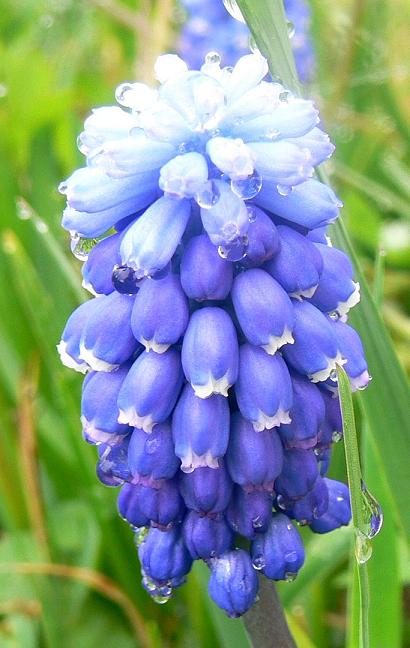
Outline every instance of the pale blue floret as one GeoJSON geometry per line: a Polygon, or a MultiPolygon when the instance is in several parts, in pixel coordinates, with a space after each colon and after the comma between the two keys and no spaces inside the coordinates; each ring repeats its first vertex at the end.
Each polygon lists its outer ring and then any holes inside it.
{"type": "Polygon", "coordinates": [[[249,221],[248,212],[244,202],[237,196],[233,193],[228,185],[222,181],[214,181],[215,189],[218,197],[215,204],[201,208],[201,216],[203,225],[210,239],[214,245],[224,245],[233,241],[246,234],[249,227],[249,221]]]}
{"type": "Polygon", "coordinates": [[[62,337],[57,347],[61,362],[68,367],[82,373],[86,373],[90,368],[87,362],[80,357],[80,344],[85,324],[93,312],[99,305],[96,300],[88,300],[75,309],[68,319],[63,332],[62,337]]]}
{"type": "Polygon", "coordinates": [[[280,354],[269,355],[262,349],[246,343],[240,349],[239,377],[235,385],[235,392],[240,410],[243,416],[252,423],[255,430],[260,431],[273,428],[290,422],[289,413],[293,401],[291,379],[285,362],[280,354]]]}
{"type": "Polygon", "coordinates": [[[221,394],[228,397],[228,389],[236,382],[238,374],[239,351],[236,330],[229,315],[223,309],[212,307],[197,310],[191,317],[184,339],[182,349],[182,363],[186,379],[189,381],[197,397],[206,398],[213,394],[221,394]]]}
{"type": "Polygon", "coordinates": [[[159,185],[166,196],[177,198],[193,198],[203,185],[208,179],[208,168],[206,160],[201,154],[194,152],[176,156],[161,168],[160,174],[159,185]]]}
{"type": "Polygon", "coordinates": [[[352,391],[363,390],[368,384],[371,378],[369,374],[362,343],[359,335],[351,326],[339,320],[340,321],[332,321],[331,324],[335,334],[340,351],[345,359],[344,369],[349,377],[352,391]]]}
{"type": "Polygon", "coordinates": [[[126,233],[121,244],[121,255],[123,264],[128,265],[135,269],[138,277],[150,276],[163,269],[170,260],[176,249],[186,228],[190,216],[191,206],[188,200],[178,201],[163,197],[154,202],[126,233]]]}

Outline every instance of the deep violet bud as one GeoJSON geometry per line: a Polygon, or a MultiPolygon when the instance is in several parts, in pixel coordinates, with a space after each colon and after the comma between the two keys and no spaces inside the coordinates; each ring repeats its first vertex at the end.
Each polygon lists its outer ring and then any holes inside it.
{"type": "Polygon", "coordinates": [[[337,219],[342,204],[330,187],[314,179],[310,179],[296,186],[287,195],[282,195],[277,188],[277,182],[264,181],[261,190],[254,200],[256,204],[284,219],[310,229],[314,229],[330,223],[337,219]]]}
{"type": "Polygon", "coordinates": [[[153,485],[137,484],[135,487],[138,494],[137,499],[140,510],[150,520],[151,524],[165,531],[179,523],[184,516],[185,508],[183,500],[179,492],[178,485],[176,479],[171,479],[167,480],[163,480],[153,485]]]}
{"type": "Polygon", "coordinates": [[[330,447],[324,449],[316,448],[315,453],[318,464],[320,476],[322,477],[326,476],[330,466],[330,462],[332,453],[332,448],[330,447]]]}
{"type": "Polygon", "coordinates": [[[98,302],[85,323],[80,343],[80,356],[94,371],[112,371],[131,358],[140,346],[133,335],[130,324],[131,314],[134,302],[134,297],[113,292],[109,295],[103,295],[95,299],[98,302]]]}
{"type": "Polygon", "coordinates": [[[231,288],[233,277],[233,264],[223,259],[218,253],[217,249],[211,242],[206,234],[201,235],[193,237],[188,243],[183,254],[181,264],[181,283],[185,292],[188,297],[199,301],[208,300],[224,300],[228,295],[231,288]]]}
{"type": "Polygon", "coordinates": [[[131,479],[131,473],[128,464],[128,452],[129,436],[122,437],[121,441],[114,446],[102,443],[98,447],[98,454],[99,458],[97,464],[97,475],[100,480],[107,485],[115,485],[107,483],[107,480],[119,480],[118,484],[131,479]]]}
{"type": "Polygon", "coordinates": [[[122,240],[120,251],[123,264],[130,266],[136,271],[138,277],[150,276],[163,269],[170,260],[176,249],[186,228],[191,212],[190,202],[185,199],[180,201],[162,197],[152,204],[135,223],[128,230],[122,240]]]}
{"type": "Polygon", "coordinates": [[[369,374],[362,343],[359,335],[351,326],[339,320],[331,322],[336,338],[338,346],[342,355],[346,360],[344,368],[349,378],[352,391],[361,390],[366,388],[371,378],[369,374]]]}
{"type": "Polygon", "coordinates": [[[190,473],[179,473],[179,480],[180,491],[187,508],[198,511],[200,513],[218,514],[224,511],[228,505],[231,497],[233,485],[232,481],[224,465],[222,465],[218,468],[200,467],[190,473]]]}
{"type": "Polygon", "coordinates": [[[257,595],[258,589],[258,580],[256,572],[253,568],[249,554],[245,551],[240,549],[228,552],[219,558],[213,559],[210,565],[211,573],[208,588],[209,595],[216,604],[226,612],[229,617],[235,618],[240,616],[246,612],[253,604],[257,595]]]}
{"type": "Polygon", "coordinates": [[[244,201],[231,191],[230,187],[223,181],[218,180],[213,182],[216,194],[216,201],[211,207],[201,208],[201,216],[204,227],[210,239],[214,245],[225,245],[233,242],[240,237],[245,235],[249,227],[249,221],[248,212],[244,201]]]}
{"type": "Polygon", "coordinates": [[[296,500],[281,501],[280,507],[285,511],[287,515],[297,520],[302,525],[308,525],[325,514],[328,508],[329,500],[329,495],[326,481],[319,475],[313,488],[304,496],[296,500]]]}
{"type": "Polygon", "coordinates": [[[221,308],[207,307],[194,312],[191,316],[184,338],[181,357],[185,376],[194,390],[196,397],[207,398],[213,394],[228,395],[228,389],[237,381],[239,358],[239,350],[236,330],[228,313],[221,308]]]}
{"type": "Polygon", "coordinates": [[[138,503],[139,495],[137,487],[129,483],[125,483],[122,487],[118,496],[117,503],[117,507],[119,514],[129,525],[135,529],[149,525],[149,520],[142,512],[138,503]]]}
{"type": "Polygon", "coordinates": [[[119,412],[117,402],[119,392],[128,372],[129,366],[125,365],[114,372],[91,372],[85,379],[83,383],[81,403],[81,421],[85,440],[90,443],[106,443],[113,446],[120,441],[123,436],[132,431],[129,425],[118,423],[119,412]]]}
{"type": "Polygon", "coordinates": [[[79,372],[86,373],[90,368],[87,362],[80,357],[80,343],[84,327],[88,319],[99,303],[94,299],[90,299],[78,306],[70,316],[63,331],[61,340],[57,346],[57,349],[62,363],[69,368],[74,369],[79,372]]]}
{"type": "Polygon", "coordinates": [[[293,305],[295,310],[296,320],[293,332],[294,344],[283,348],[283,354],[286,361],[302,374],[307,375],[312,382],[319,382],[335,376],[336,370],[336,365],[341,365],[345,362],[339,349],[337,339],[330,320],[316,308],[306,301],[294,301],[293,305]]]}
{"type": "Polygon", "coordinates": [[[324,481],[328,489],[329,499],[328,507],[326,513],[317,519],[314,519],[311,524],[311,529],[317,533],[327,533],[342,526],[349,524],[351,517],[350,495],[347,485],[341,482],[324,477],[324,481]]]}
{"type": "Polygon", "coordinates": [[[288,517],[281,513],[276,513],[272,515],[272,520],[268,531],[264,534],[258,534],[252,543],[251,547],[252,563],[255,568],[261,571],[268,578],[274,580],[293,580],[304,563],[305,555],[303,543],[301,538],[297,530],[290,521],[288,517]]]}
{"type": "Polygon", "coordinates": [[[249,539],[253,539],[256,533],[265,533],[269,526],[272,515],[272,496],[269,492],[256,490],[247,492],[239,486],[235,486],[233,496],[226,513],[227,520],[233,531],[249,539]]]}
{"type": "Polygon", "coordinates": [[[253,205],[248,207],[248,211],[250,223],[249,228],[247,233],[248,243],[246,250],[246,255],[241,261],[242,265],[249,268],[259,266],[273,257],[278,251],[280,244],[277,228],[269,216],[262,210],[253,205]]]}
{"type": "Polygon", "coordinates": [[[82,270],[83,281],[82,286],[94,295],[107,295],[114,291],[114,286],[112,282],[112,273],[114,265],[120,264],[119,248],[121,239],[121,234],[114,234],[103,239],[90,251],[87,259],[83,265],[82,270]]]}
{"type": "Polygon", "coordinates": [[[251,422],[255,430],[259,431],[272,428],[290,422],[289,413],[293,400],[291,379],[286,364],[281,355],[277,354],[270,356],[263,350],[246,343],[240,349],[239,377],[235,387],[235,392],[240,410],[243,416],[251,422]]]}
{"type": "Polygon", "coordinates": [[[177,343],[184,333],[188,323],[189,315],[188,301],[182,289],[179,277],[172,273],[170,273],[162,279],[147,279],[143,282],[139,291],[136,296],[131,318],[131,326],[133,333],[137,340],[146,347],[147,351],[151,349],[158,353],[163,353],[173,344],[177,343]]]}
{"type": "Polygon", "coordinates": [[[233,539],[233,534],[226,521],[223,517],[213,518],[209,516],[202,516],[195,511],[190,511],[185,518],[182,527],[182,532],[185,544],[194,560],[199,559],[205,560],[219,556],[231,548],[233,539]]]}
{"type": "Polygon", "coordinates": [[[331,313],[335,312],[341,317],[346,316],[349,310],[360,302],[360,288],[359,284],[353,281],[353,268],[349,259],[345,253],[331,246],[316,243],[315,246],[320,253],[323,260],[323,267],[318,287],[311,299],[311,303],[323,312],[331,313]]]}
{"type": "Polygon", "coordinates": [[[304,496],[313,488],[319,473],[316,458],[313,450],[305,450],[292,448],[284,451],[283,456],[283,465],[282,470],[275,484],[275,490],[278,495],[278,504],[280,507],[280,495],[286,499],[296,499],[304,496]]]}
{"type": "Polygon", "coordinates": [[[227,448],[229,436],[229,406],[226,398],[221,395],[213,395],[206,399],[197,397],[190,385],[186,385],[183,390],[173,413],[172,426],[175,449],[175,453],[182,461],[181,470],[189,472],[203,466],[208,466],[215,469],[219,466],[219,461],[224,455],[227,448]]]}
{"type": "Polygon", "coordinates": [[[233,481],[248,491],[256,489],[265,490],[271,493],[275,480],[281,472],[283,463],[283,449],[278,433],[274,430],[264,430],[256,432],[251,423],[242,417],[238,412],[231,416],[231,431],[229,445],[226,457],[227,468],[233,481]]]}
{"type": "Polygon", "coordinates": [[[140,429],[135,428],[131,436],[128,451],[128,460],[129,466],[134,478],[143,477],[147,477],[152,480],[170,479],[175,475],[179,467],[180,463],[175,454],[171,426],[167,423],[163,423],[154,426],[153,431],[149,434],[140,429]]]}
{"type": "Polygon", "coordinates": [[[142,429],[146,432],[151,432],[154,425],[165,421],[172,412],[182,386],[183,375],[179,352],[172,348],[163,353],[144,352],[139,356],[132,366],[123,384],[118,397],[118,405],[120,412],[119,421],[142,429]]]}
{"type": "Polygon", "coordinates": [[[189,573],[192,565],[192,560],[183,540],[180,528],[173,528],[165,532],[157,528],[150,528],[143,541],[139,544],[138,553],[144,573],[157,584],[165,584],[171,581],[181,579],[189,573]]]}
{"type": "Polygon", "coordinates": [[[262,347],[267,353],[272,355],[283,345],[293,343],[292,333],[295,317],[291,301],[286,293],[281,287],[268,273],[261,269],[250,269],[237,275],[234,281],[231,294],[236,314],[240,325],[246,337],[251,344],[262,347]]]}
{"type": "Polygon", "coordinates": [[[313,243],[303,235],[289,227],[280,224],[277,229],[279,234],[280,242],[279,252],[264,266],[267,271],[283,288],[290,296],[299,299],[303,297],[310,297],[316,292],[322,270],[323,262],[320,254],[313,243]]]}
{"type": "Polygon", "coordinates": [[[289,414],[291,422],[285,425],[280,426],[279,433],[283,444],[285,448],[296,447],[294,448],[309,449],[316,445],[319,432],[323,423],[325,415],[325,406],[321,390],[306,378],[294,372],[291,374],[293,393],[293,404],[289,414]]]}

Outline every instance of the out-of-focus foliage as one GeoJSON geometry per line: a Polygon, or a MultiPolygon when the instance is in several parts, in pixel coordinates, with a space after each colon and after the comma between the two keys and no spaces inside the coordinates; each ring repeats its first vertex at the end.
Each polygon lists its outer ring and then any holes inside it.
{"type": "MultiPolygon", "coordinates": [[[[208,602],[203,585],[204,574],[198,570],[167,606],[157,607],[142,590],[132,534],[115,513],[115,492],[98,484],[94,474],[94,450],[82,442],[79,421],[79,377],[60,366],[55,350],[66,316],[85,295],[80,287],[78,260],[73,259],[59,224],[63,203],[55,188],[82,160],[74,145],[83,120],[93,106],[112,104],[115,85],[135,77],[149,79],[154,56],[172,45],[182,13],[170,0],[141,0],[138,6],[133,0],[5,0],[0,13],[0,428],[0,647],[92,648],[109,642],[120,648],[135,646],[247,646],[240,622],[224,620],[208,602]]],[[[344,200],[349,227],[368,278],[372,281],[379,247],[385,251],[383,313],[402,361],[410,370],[410,160],[408,156],[410,106],[408,102],[410,68],[405,56],[410,9],[406,0],[342,0],[312,1],[319,80],[309,92],[320,102],[326,126],[337,146],[332,178],[344,200]]],[[[326,648],[357,645],[346,629],[346,591],[354,599],[348,562],[351,534],[346,529],[321,538],[306,531],[308,562],[297,581],[280,589],[300,646],[326,648]]],[[[405,618],[401,642],[402,601],[408,598],[410,578],[407,553],[390,518],[388,488],[378,480],[381,457],[367,444],[364,449],[365,471],[370,487],[383,501],[387,519],[385,531],[376,540],[371,574],[376,598],[373,624],[383,604],[385,637],[389,638],[388,648],[410,645],[410,626],[405,618]]],[[[333,469],[335,477],[344,478],[343,448],[337,448],[333,469]]],[[[403,483],[403,497],[410,486],[403,483]]]]}

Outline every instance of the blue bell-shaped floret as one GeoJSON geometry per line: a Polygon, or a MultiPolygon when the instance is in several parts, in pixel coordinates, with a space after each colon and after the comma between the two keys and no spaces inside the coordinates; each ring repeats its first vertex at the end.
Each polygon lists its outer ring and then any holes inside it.
{"type": "Polygon", "coordinates": [[[211,569],[211,573],[208,588],[209,595],[216,604],[226,612],[229,617],[236,618],[245,613],[253,604],[257,595],[258,589],[258,582],[257,575],[253,567],[248,553],[242,549],[228,552],[218,558],[213,559],[210,565],[211,569]]]}
{"type": "Polygon", "coordinates": [[[151,480],[155,480],[170,479],[175,476],[180,464],[180,462],[175,454],[171,426],[167,423],[163,423],[155,425],[150,435],[138,428],[134,428],[131,437],[128,450],[128,461],[130,469],[135,478],[142,477],[147,477],[151,480]]]}
{"type": "Polygon", "coordinates": [[[321,254],[323,261],[323,268],[318,287],[311,299],[311,303],[323,312],[330,313],[337,313],[340,317],[344,317],[360,300],[360,288],[359,284],[353,281],[353,268],[349,259],[345,253],[331,246],[315,243],[316,248],[321,254]]]}
{"type": "Polygon", "coordinates": [[[295,448],[308,449],[316,446],[318,437],[325,417],[325,406],[321,390],[306,378],[293,371],[291,375],[293,392],[293,404],[289,414],[291,422],[285,425],[280,426],[279,433],[283,444],[285,448],[295,448]]]}
{"type": "Polygon", "coordinates": [[[216,469],[208,467],[200,467],[189,473],[180,472],[179,477],[179,483],[181,494],[185,502],[187,508],[194,510],[202,514],[210,514],[214,515],[223,512],[227,507],[231,497],[233,484],[226,467],[222,464],[216,469]]]}
{"type": "Polygon", "coordinates": [[[247,233],[248,244],[246,250],[246,256],[241,260],[241,264],[247,268],[256,267],[261,265],[272,258],[278,252],[280,245],[280,241],[278,231],[271,218],[262,210],[253,205],[248,207],[248,211],[250,224],[247,233]]]}
{"type": "Polygon", "coordinates": [[[252,563],[255,568],[261,571],[268,578],[274,580],[293,580],[304,563],[305,555],[303,543],[301,538],[297,530],[290,521],[288,517],[281,513],[274,513],[268,531],[264,534],[258,534],[253,541],[251,547],[252,563]]]}
{"type": "Polygon", "coordinates": [[[219,556],[227,551],[232,547],[233,535],[224,517],[213,518],[209,516],[204,516],[195,511],[190,511],[185,518],[182,527],[182,532],[185,543],[193,559],[201,559],[205,560],[219,556]]]}
{"type": "Polygon", "coordinates": [[[83,283],[83,287],[94,295],[111,294],[114,290],[114,286],[112,280],[112,274],[114,266],[120,264],[120,258],[119,249],[122,236],[118,233],[102,239],[89,253],[88,257],[82,268],[83,283]]]}
{"type": "Polygon", "coordinates": [[[233,267],[232,263],[224,259],[219,255],[216,247],[211,242],[206,233],[198,236],[194,236],[188,243],[183,253],[180,270],[181,274],[181,284],[187,296],[198,301],[211,300],[221,300],[226,299],[230,291],[233,278],[233,267]]]}
{"type": "Polygon", "coordinates": [[[310,526],[313,531],[317,533],[327,533],[342,526],[349,524],[351,517],[350,495],[347,485],[341,482],[332,479],[324,478],[324,480],[328,489],[329,501],[327,510],[325,514],[318,518],[313,520],[310,526]]]}
{"type": "Polygon", "coordinates": [[[182,521],[185,512],[185,508],[183,500],[179,492],[177,481],[173,479],[164,480],[152,485],[139,484],[135,485],[137,496],[138,505],[141,511],[150,521],[151,525],[159,528],[163,530],[168,530],[182,521]]]}
{"type": "Polygon", "coordinates": [[[127,483],[122,486],[117,501],[117,506],[119,514],[129,525],[135,529],[148,526],[149,524],[149,519],[142,512],[138,504],[139,496],[138,489],[134,484],[127,483]]]}
{"type": "Polygon", "coordinates": [[[253,539],[257,533],[265,533],[269,526],[272,515],[272,495],[265,491],[256,490],[248,492],[239,486],[235,486],[232,498],[226,513],[227,520],[233,531],[249,539],[253,539]]]}
{"type": "Polygon", "coordinates": [[[319,473],[316,458],[313,450],[305,450],[293,448],[284,451],[283,456],[283,465],[282,470],[275,483],[275,490],[278,495],[278,504],[280,507],[280,496],[286,499],[297,499],[304,496],[313,488],[319,473]]]}

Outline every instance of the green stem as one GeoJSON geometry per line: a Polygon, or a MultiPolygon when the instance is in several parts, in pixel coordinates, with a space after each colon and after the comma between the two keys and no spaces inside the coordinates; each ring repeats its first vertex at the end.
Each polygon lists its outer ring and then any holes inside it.
{"type": "Polygon", "coordinates": [[[357,563],[356,567],[359,586],[360,610],[360,648],[369,648],[370,645],[369,640],[369,606],[370,602],[369,589],[369,581],[368,576],[367,563],[361,564],[357,563]]]}
{"type": "Polygon", "coordinates": [[[259,600],[253,605],[251,609],[244,617],[245,626],[254,648],[296,648],[296,644],[292,636],[288,627],[281,603],[273,583],[269,581],[263,576],[259,576],[259,600]]]}

